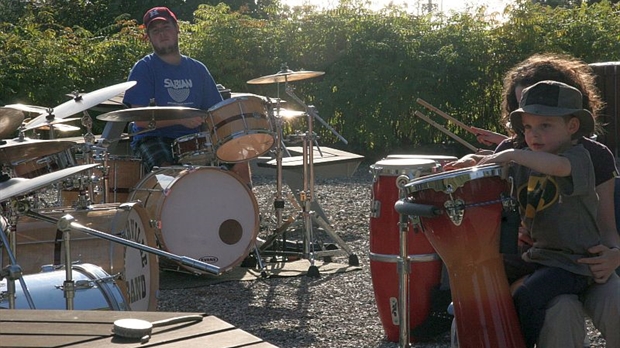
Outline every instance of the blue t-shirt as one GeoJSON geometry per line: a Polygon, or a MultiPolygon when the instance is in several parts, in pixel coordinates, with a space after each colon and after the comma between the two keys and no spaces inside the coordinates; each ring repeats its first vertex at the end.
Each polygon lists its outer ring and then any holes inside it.
{"type": "MultiPolygon", "coordinates": [[[[178,106],[195,108],[205,110],[222,101],[222,97],[218,90],[215,82],[206,66],[197,60],[183,56],[180,65],[172,65],[165,62],[155,54],[149,54],[137,62],[131,71],[127,81],[136,81],[137,84],[125,92],[123,102],[131,106],[149,106],[153,103],[157,106],[178,106]]],[[[140,139],[146,136],[155,136],[171,138],[176,138],[189,134],[200,132],[200,128],[192,129],[179,125],[159,128],[152,131],[133,136],[132,147],[140,139]]],[[[134,125],[130,131],[135,132],[143,129],[134,125]]]]}

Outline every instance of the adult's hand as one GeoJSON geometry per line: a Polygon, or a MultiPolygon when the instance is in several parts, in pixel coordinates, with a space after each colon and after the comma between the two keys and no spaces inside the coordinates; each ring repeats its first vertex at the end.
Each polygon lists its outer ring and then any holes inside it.
{"type": "Polygon", "coordinates": [[[588,258],[582,258],[577,261],[580,263],[589,265],[591,271],[595,282],[598,283],[605,283],[620,265],[620,250],[616,248],[609,248],[604,245],[599,245],[589,248],[588,250],[591,254],[596,255],[588,258]]]}
{"type": "Polygon", "coordinates": [[[487,130],[471,126],[470,128],[475,132],[477,141],[486,146],[497,145],[507,138],[505,135],[487,130]]]}

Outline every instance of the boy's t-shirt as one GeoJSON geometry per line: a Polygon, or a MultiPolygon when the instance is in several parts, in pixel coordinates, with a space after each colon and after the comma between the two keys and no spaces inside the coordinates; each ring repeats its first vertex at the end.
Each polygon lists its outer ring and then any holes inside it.
{"type": "Polygon", "coordinates": [[[593,165],[588,152],[582,145],[577,145],[560,154],[571,162],[571,174],[565,178],[538,173],[526,167],[518,165],[513,166],[515,182],[523,222],[533,240],[533,246],[522,255],[524,260],[548,266],[562,268],[574,273],[591,276],[589,266],[575,262],[580,258],[592,256],[586,250],[591,247],[600,244],[600,232],[596,221],[598,201],[598,196],[595,191],[595,178],[593,165]]]}

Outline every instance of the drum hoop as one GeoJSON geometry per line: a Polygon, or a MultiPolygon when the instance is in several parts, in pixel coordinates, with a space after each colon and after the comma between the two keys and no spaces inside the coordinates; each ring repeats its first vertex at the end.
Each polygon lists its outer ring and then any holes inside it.
{"type": "Polygon", "coordinates": [[[247,94],[247,95],[231,97],[231,98],[223,100],[224,101],[219,102],[208,109],[207,112],[210,113],[219,109],[224,106],[226,106],[242,100],[242,101],[254,99],[258,102],[264,104],[265,102],[263,99],[256,95],[251,94],[247,94]]]}
{"type": "Polygon", "coordinates": [[[458,170],[445,172],[438,174],[422,177],[411,181],[405,185],[405,189],[408,194],[410,194],[425,190],[431,189],[437,192],[445,192],[449,190],[453,191],[463,186],[470,181],[483,178],[496,176],[501,177],[503,172],[503,167],[500,165],[483,165],[483,166],[468,168],[470,170],[458,170]]]}
{"type": "Polygon", "coordinates": [[[213,126],[213,129],[216,130],[228,124],[239,120],[243,120],[247,118],[250,119],[250,118],[257,119],[266,119],[268,118],[264,115],[259,113],[253,112],[249,113],[246,113],[238,114],[234,116],[227,118],[221,121],[217,124],[213,126]]]}
{"type": "Polygon", "coordinates": [[[82,264],[76,264],[72,265],[72,269],[80,270],[84,274],[89,276],[89,280],[95,283],[103,294],[106,301],[110,309],[115,310],[122,310],[124,311],[129,310],[128,305],[122,292],[118,286],[114,281],[114,277],[98,266],[90,263],[84,263],[82,264]],[[114,298],[116,303],[112,303],[112,298],[114,298]],[[114,286],[108,286],[111,282],[114,286]]]}
{"type": "MultiPolygon", "coordinates": [[[[436,168],[439,166],[437,162],[433,160],[429,159],[420,159],[415,163],[400,163],[401,161],[393,161],[396,162],[392,164],[388,163],[384,160],[382,160],[370,166],[371,172],[373,174],[376,176],[389,176],[406,175],[414,171],[422,169],[431,169],[436,168]]],[[[401,160],[399,159],[393,159],[396,160],[401,160]]]]}

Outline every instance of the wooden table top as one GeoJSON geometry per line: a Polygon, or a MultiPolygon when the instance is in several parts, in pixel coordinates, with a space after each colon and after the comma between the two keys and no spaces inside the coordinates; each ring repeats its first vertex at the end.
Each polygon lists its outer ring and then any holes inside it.
{"type": "Polygon", "coordinates": [[[5,347],[109,347],[113,346],[134,347],[181,347],[186,348],[201,347],[222,348],[226,347],[273,348],[277,347],[230,324],[216,317],[200,313],[113,311],[21,310],[0,309],[0,346],[5,347]],[[203,316],[203,321],[181,323],[153,328],[149,341],[141,344],[140,339],[128,339],[115,336],[112,331],[115,320],[132,318],[145,320],[150,322],[183,316],[198,314],[203,316]]]}

